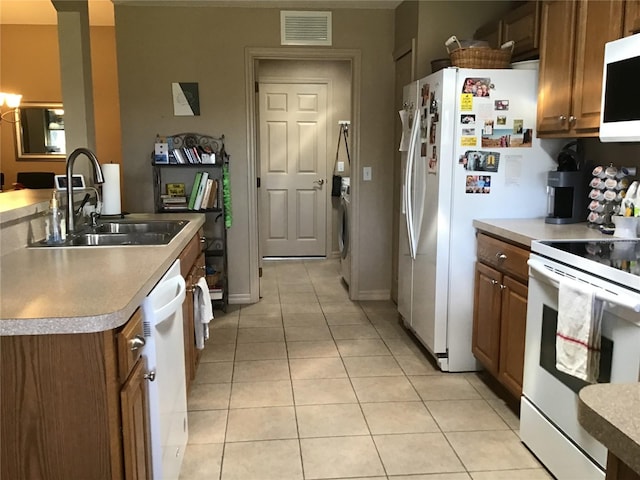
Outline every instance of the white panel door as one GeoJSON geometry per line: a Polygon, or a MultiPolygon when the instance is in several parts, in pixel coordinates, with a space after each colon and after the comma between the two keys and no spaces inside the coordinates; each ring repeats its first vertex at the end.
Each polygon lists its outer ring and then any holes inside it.
{"type": "Polygon", "coordinates": [[[327,131],[326,126],[327,86],[323,84],[301,84],[259,83],[259,108],[261,180],[260,196],[261,204],[260,226],[263,250],[263,256],[326,256],[326,213],[328,196],[326,176],[327,168],[327,131]]]}

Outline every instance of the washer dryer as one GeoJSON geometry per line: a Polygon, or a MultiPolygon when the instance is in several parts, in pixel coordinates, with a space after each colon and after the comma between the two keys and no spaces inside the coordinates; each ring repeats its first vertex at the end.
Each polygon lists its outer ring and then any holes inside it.
{"type": "Polygon", "coordinates": [[[348,285],[350,284],[351,268],[350,245],[350,177],[342,177],[341,194],[339,214],[339,236],[338,241],[340,250],[341,262],[341,272],[344,282],[348,285]]]}

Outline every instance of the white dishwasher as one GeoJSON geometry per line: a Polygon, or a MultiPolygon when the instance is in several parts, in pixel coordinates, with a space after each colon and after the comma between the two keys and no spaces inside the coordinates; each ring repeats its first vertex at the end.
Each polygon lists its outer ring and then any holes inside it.
{"type": "Polygon", "coordinates": [[[153,379],[149,384],[149,415],[151,439],[152,471],[154,480],[178,480],[182,462],[188,438],[188,429],[185,372],[183,325],[182,305],[185,298],[185,281],[180,272],[180,261],[176,260],[163,277],[145,299],[142,305],[146,343],[143,352],[153,379]]]}

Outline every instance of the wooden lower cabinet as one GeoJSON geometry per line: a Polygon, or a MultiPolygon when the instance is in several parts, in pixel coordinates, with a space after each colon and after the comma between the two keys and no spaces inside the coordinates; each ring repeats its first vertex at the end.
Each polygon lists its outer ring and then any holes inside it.
{"type": "Polygon", "coordinates": [[[188,393],[192,381],[195,377],[197,367],[200,357],[200,351],[195,346],[194,290],[197,283],[205,274],[205,256],[202,248],[204,235],[202,229],[190,242],[180,255],[181,267],[181,272],[186,282],[186,293],[185,300],[183,304],[183,321],[184,339],[186,388],[188,393]]]}
{"type": "Polygon", "coordinates": [[[140,358],[136,363],[129,377],[121,389],[122,434],[125,475],[126,480],[141,480],[151,478],[150,429],[148,411],[147,375],[145,362],[144,358],[140,358]]]}
{"type": "Polygon", "coordinates": [[[528,288],[525,282],[526,262],[529,253],[524,249],[488,236],[480,234],[478,238],[478,256],[480,261],[476,262],[474,296],[474,306],[472,340],[472,352],[485,369],[494,377],[516,398],[521,397],[523,372],[528,288]]]}
{"type": "Polygon", "coordinates": [[[500,356],[500,326],[501,292],[499,286],[503,275],[498,271],[481,263],[476,263],[474,305],[474,316],[472,340],[472,352],[491,375],[497,376],[500,356]]]}
{"type": "MultiPolygon", "coordinates": [[[[0,382],[0,478],[39,480],[104,479],[114,480],[151,478],[144,364],[139,349],[131,355],[123,354],[122,348],[131,350],[135,336],[121,340],[121,333],[132,324],[128,323],[122,329],[82,334],[0,336],[0,360],[2,367],[0,382]],[[127,358],[133,361],[132,368],[123,382],[121,375],[122,362],[118,359],[127,358]]],[[[141,317],[138,310],[129,322],[139,322],[142,332],[141,317]]],[[[128,329],[137,332],[138,327],[128,329]]]]}
{"type": "Polygon", "coordinates": [[[522,392],[523,371],[526,327],[527,298],[528,290],[527,286],[510,277],[505,275],[502,282],[503,287],[502,294],[501,322],[500,339],[500,357],[498,375],[498,379],[514,396],[519,397],[522,392]]]}

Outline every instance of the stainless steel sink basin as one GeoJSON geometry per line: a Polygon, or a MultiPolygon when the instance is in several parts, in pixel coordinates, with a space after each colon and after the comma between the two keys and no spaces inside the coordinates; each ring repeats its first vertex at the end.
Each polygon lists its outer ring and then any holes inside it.
{"type": "Polygon", "coordinates": [[[75,236],[65,243],[66,246],[116,246],[139,245],[161,245],[168,244],[175,235],[168,233],[142,233],[135,232],[131,233],[86,233],[75,236]]]}
{"type": "Polygon", "coordinates": [[[34,247],[95,247],[104,246],[167,245],[189,222],[185,220],[153,220],[151,221],[129,221],[101,223],[96,227],[71,235],[63,245],[49,245],[42,241],[29,246],[34,247]]]}
{"type": "Polygon", "coordinates": [[[143,222],[135,221],[109,222],[101,223],[91,231],[99,234],[108,233],[120,234],[125,233],[151,233],[174,234],[180,231],[186,225],[187,221],[169,220],[159,220],[155,221],[149,221],[143,222]]]}

